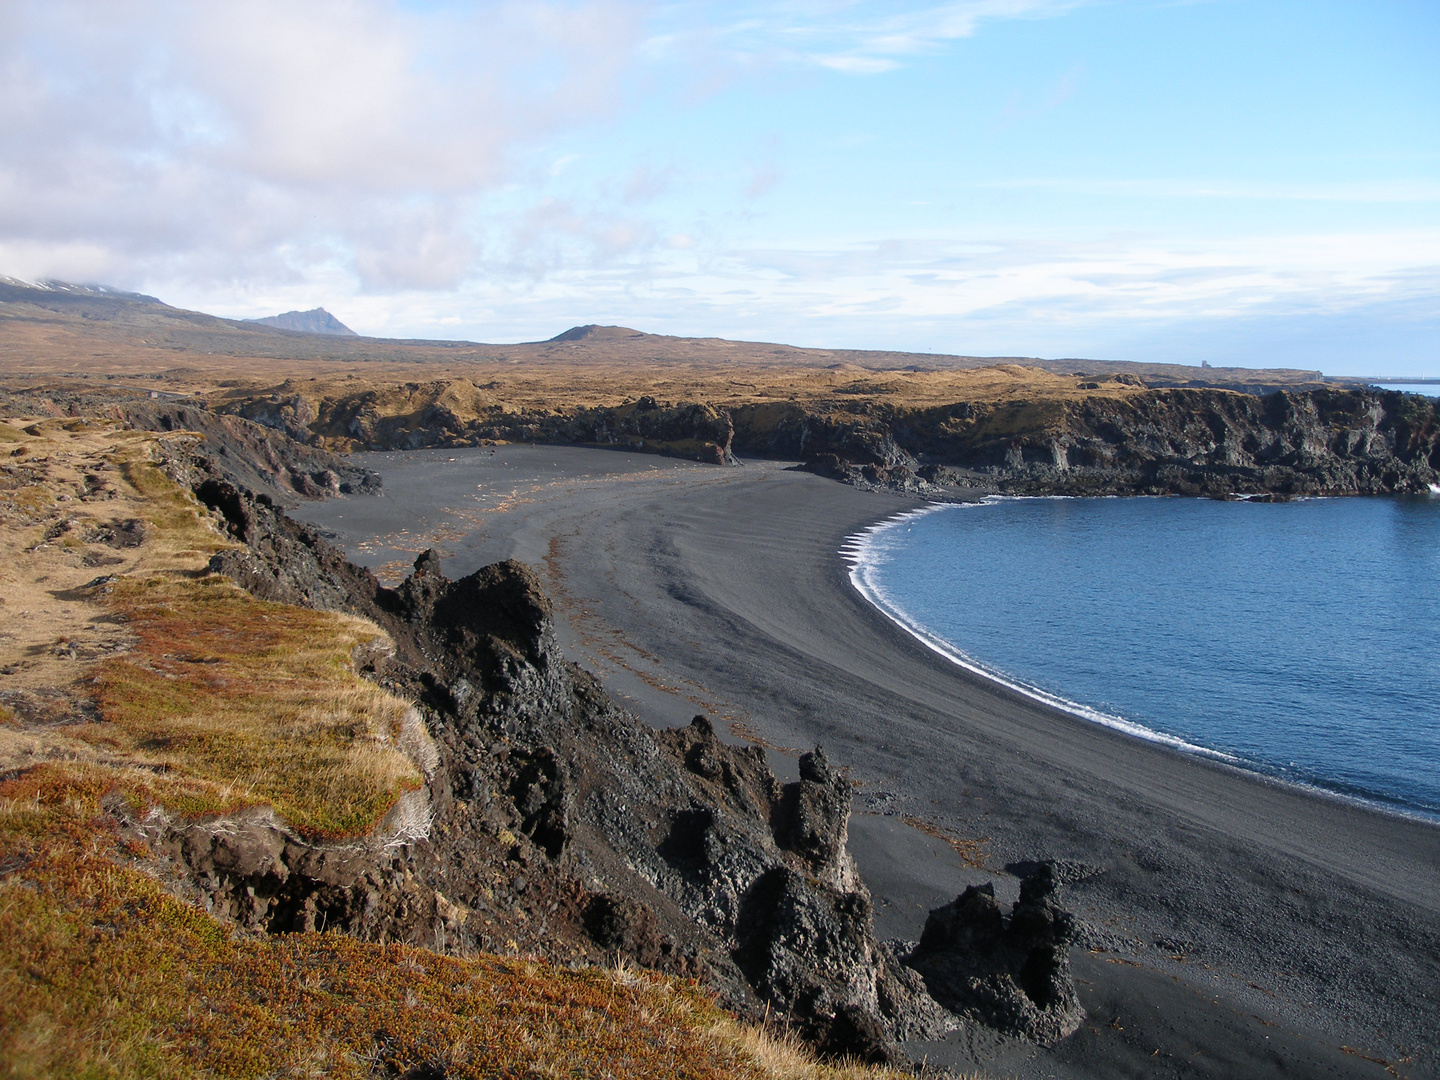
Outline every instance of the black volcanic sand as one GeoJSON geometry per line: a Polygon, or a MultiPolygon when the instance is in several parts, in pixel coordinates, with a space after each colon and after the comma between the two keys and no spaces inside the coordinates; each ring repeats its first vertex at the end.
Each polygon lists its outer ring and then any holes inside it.
{"type": "Polygon", "coordinates": [[[384,476],[387,494],[307,505],[300,513],[339,535],[356,561],[376,567],[438,545],[451,577],[511,555],[542,568],[551,587],[567,652],[603,677],[613,692],[655,725],[680,724],[702,709],[738,735],[765,740],[779,772],[794,772],[794,750],[820,743],[863,782],[851,826],[851,847],[875,899],[880,936],[917,939],[928,912],[970,883],[993,879],[1001,899],[1013,900],[1026,861],[1062,859],[1065,902],[1086,924],[1073,964],[1088,1022],[1050,1051],[973,1032],[909,1049],[933,1062],[1021,1077],[1440,1076],[1440,828],[1294,789],[1078,720],[977,678],[921,646],[856,594],[839,551],[846,537],[916,503],[856,490],[769,462],[726,469],[597,449],[503,447],[356,456],[384,476]]]}

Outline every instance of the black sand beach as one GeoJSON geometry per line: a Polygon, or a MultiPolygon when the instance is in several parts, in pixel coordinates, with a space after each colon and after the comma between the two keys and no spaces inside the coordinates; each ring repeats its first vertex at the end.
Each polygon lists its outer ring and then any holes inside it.
{"type": "Polygon", "coordinates": [[[337,533],[355,560],[378,567],[439,546],[450,577],[512,555],[543,570],[556,602],[565,650],[656,726],[683,723],[700,710],[771,747],[777,773],[794,774],[794,750],[818,743],[863,782],[851,826],[851,847],[875,901],[880,936],[914,940],[929,911],[970,883],[993,879],[1002,899],[1014,898],[1021,863],[1063,860],[1066,903],[1087,925],[1073,961],[1088,1022],[1051,1051],[974,1035],[910,1049],[932,1062],[1024,1077],[1440,1076],[1440,829],[1285,786],[1078,720],[977,678],[921,646],[854,592],[838,551],[848,535],[916,503],[853,489],[766,461],[729,469],[601,450],[515,447],[359,456],[385,477],[386,494],[307,505],[299,515],[337,533]]]}

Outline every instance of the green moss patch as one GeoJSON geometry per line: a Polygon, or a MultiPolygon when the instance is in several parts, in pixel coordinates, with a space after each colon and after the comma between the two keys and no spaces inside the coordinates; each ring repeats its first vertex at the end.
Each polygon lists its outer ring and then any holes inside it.
{"type": "Polygon", "coordinates": [[[222,577],[153,576],[116,582],[107,602],[137,639],[131,651],[98,666],[94,694],[105,722],[76,729],[76,738],[207,783],[170,807],[189,814],[222,813],[244,804],[267,804],[299,832],[316,837],[349,837],[371,830],[404,792],[422,786],[422,776],[395,746],[408,704],[354,674],[350,656],[355,646],[380,635],[378,628],[358,618],[257,601],[222,577]]]}

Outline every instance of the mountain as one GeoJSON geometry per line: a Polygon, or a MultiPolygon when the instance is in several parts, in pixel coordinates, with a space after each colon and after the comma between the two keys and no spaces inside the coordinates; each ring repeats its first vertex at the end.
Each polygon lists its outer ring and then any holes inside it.
{"type": "MultiPolygon", "coordinates": [[[[1141,379],[1150,387],[1222,387],[1251,393],[1319,388],[1330,382],[1353,385],[1359,380],[1331,379],[1313,370],[1211,367],[1087,359],[1054,359],[796,347],[774,343],[653,334],[626,327],[582,323],[548,340],[509,344],[487,344],[468,341],[358,337],[322,308],[243,322],[173,307],[151,297],[96,285],[21,281],[0,276],[0,375],[30,373],[151,371],[179,367],[224,371],[230,379],[236,357],[251,377],[280,380],[297,375],[309,361],[506,365],[524,363],[528,369],[662,371],[687,381],[669,385],[663,394],[672,400],[709,400],[717,388],[708,380],[733,380],[744,368],[812,382],[814,372],[855,385],[842,391],[849,401],[866,392],[857,381],[868,374],[899,377],[908,372],[922,383],[932,376],[1007,365],[1036,369],[1069,379],[1083,375],[1087,386],[1121,374],[1141,379]]],[[[644,380],[626,389],[639,398],[657,388],[644,380]]],[[[729,389],[716,400],[731,401],[729,389]]]]}
{"type": "Polygon", "coordinates": [[[342,336],[358,336],[355,332],[342,323],[321,306],[308,311],[291,311],[279,315],[245,321],[291,331],[342,336]]]}
{"type": "Polygon", "coordinates": [[[82,310],[100,304],[122,305],[127,304],[138,304],[168,307],[155,297],[94,284],[84,285],[52,280],[28,281],[0,275],[0,303],[27,303],[52,310],[82,310]]]}

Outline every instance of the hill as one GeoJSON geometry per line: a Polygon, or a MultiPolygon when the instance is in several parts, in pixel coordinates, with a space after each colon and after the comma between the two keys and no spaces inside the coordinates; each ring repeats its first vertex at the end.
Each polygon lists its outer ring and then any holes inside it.
{"type": "Polygon", "coordinates": [[[322,307],[318,307],[307,311],[292,311],[273,316],[248,320],[246,321],[276,328],[298,332],[354,337],[358,335],[322,307]]]}
{"type": "Polygon", "coordinates": [[[799,348],[776,344],[655,335],[627,327],[582,324],[544,341],[504,345],[367,338],[295,331],[172,308],[153,298],[94,287],[6,282],[0,290],[0,387],[25,395],[40,414],[102,407],[116,394],[180,395],[282,432],[304,444],[340,452],[522,441],[617,446],[724,464],[744,455],[803,461],[812,470],[852,483],[944,497],[947,488],[1027,494],[1278,494],[1425,491],[1440,478],[1434,404],[1295,369],[1248,370],[1094,361],[952,356],[799,348]]]}
{"type": "Polygon", "coordinates": [[[1120,361],[977,356],[870,350],[805,348],[775,343],[660,335],[623,327],[577,326],[543,341],[510,344],[375,338],[287,329],[261,321],[231,320],[171,307],[151,297],[62,283],[30,284],[6,279],[0,283],[0,375],[128,375],[164,373],[177,390],[200,390],[241,374],[272,380],[321,374],[310,363],[323,360],[325,373],[371,378],[497,377],[504,373],[569,371],[589,375],[600,373],[634,383],[636,395],[649,392],[636,379],[657,371],[695,383],[699,399],[716,397],[716,384],[742,384],[754,373],[791,373],[797,378],[825,371],[862,375],[868,372],[961,372],[1007,363],[1059,375],[1131,375],[1154,387],[1219,387],[1253,392],[1319,387],[1327,382],[1319,371],[1149,364],[1120,361]]]}

